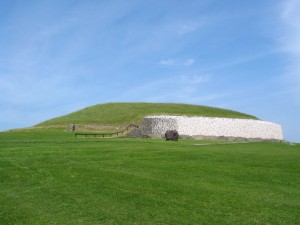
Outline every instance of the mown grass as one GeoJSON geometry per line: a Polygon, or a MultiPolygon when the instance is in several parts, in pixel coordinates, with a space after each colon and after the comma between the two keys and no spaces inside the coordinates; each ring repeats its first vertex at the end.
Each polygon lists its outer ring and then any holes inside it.
{"type": "Polygon", "coordinates": [[[181,140],[177,142],[168,142],[156,139],[75,139],[72,133],[62,132],[55,129],[45,131],[34,130],[0,133],[0,224],[7,224],[202,224],[299,224],[300,196],[300,146],[283,143],[251,143],[243,144],[215,142],[209,142],[209,145],[202,145],[208,142],[189,140],[181,140]]]}
{"type": "Polygon", "coordinates": [[[109,103],[105,104],[101,104],[89,107],[70,114],[49,120],[42,123],[38,124],[38,126],[43,126],[69,124],[83,124],[81,123],[89,124],[93,123],[112,124],[120,124],[139,123],[144,116],[149,115],[177,115],[200,116],[216,117],[235,118],[257,119],[256,117],[235,111],[211,107],[204,106],[183,104],[161,103],[109,103]]]}

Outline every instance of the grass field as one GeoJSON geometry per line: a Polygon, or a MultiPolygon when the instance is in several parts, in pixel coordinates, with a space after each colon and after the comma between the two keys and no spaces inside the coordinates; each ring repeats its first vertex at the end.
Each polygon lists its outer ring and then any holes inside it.
{"type": "Polygon", "coordinates": [[[18,132],[0,132],[0,224],[175,224],[300,224],[300,145],[291,145],[284,143],[249,143],[243,144],[215,142],[207,142],[192,140],[181,140],[177,142],[168,142],[157,139],[128,139],[124,138],[104,139],[75,139],[73,134],[54,129],[45,131],[41,130],[34,130],[18,132]]]}

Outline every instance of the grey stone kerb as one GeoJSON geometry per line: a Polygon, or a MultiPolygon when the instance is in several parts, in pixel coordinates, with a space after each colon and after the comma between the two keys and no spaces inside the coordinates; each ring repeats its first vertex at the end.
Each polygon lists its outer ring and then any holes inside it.
{"type": "Polygon", "coordinates": [[[236,119],[226,118],[185,116],[178,116],[159,115],[155,116],[148,116],[144,117],[141,123],[141,131],[143,135],[154,136],[160,136],[164,134],[167,130],[177,130],[180,135],[185,135],[194,137],[198,136],[202,136],[231,137],[255,139],[256,138],[267,140],[283,140],[283,135],[281,126],[277,124],[265,121],[249,119],[236,119]]]}

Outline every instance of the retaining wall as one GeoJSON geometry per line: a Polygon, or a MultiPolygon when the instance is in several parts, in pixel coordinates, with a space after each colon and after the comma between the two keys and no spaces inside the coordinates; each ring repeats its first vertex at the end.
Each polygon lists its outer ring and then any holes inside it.
{"type": "Polygon", "coordinates": [[[226,118],[204,117],[171,116],[159,115],[161,116],[148,116],[143,118],[141,125],[141,131],[143,135],[154,136],[159,136],[164,135],[167,130],[173,129],[177,130],[180,135],[187,136],[197,137],[201,136],[224,137],[228,137],[245,138],[252,139],[275,140],[283,140],[283,135],[281,126],[277,124],[265,121],[248,119],[234,119],[226,118]]]}

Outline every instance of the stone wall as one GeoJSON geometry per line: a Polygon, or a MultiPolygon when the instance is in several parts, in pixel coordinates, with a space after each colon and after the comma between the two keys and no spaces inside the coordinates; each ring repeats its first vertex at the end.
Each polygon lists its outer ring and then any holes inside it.
{"type": "Polygon", "coordinates": [[[224,137],[245,138],[252,139],[275,140],[283,140],[283,135],[282,130],[280,125],[273,123],[259,120],[245,119],[216,118],[214,117],[198,117],[176,116],[167,116],[162,115],[158,116],[148,116],[143,118],[141,125],[141,131],[143,135],[152,136],[160,136],[164,134],[167,130],[174,129],[178,131],[179,135],[197,137],[203,136],[216,137],[224,137]]]}

